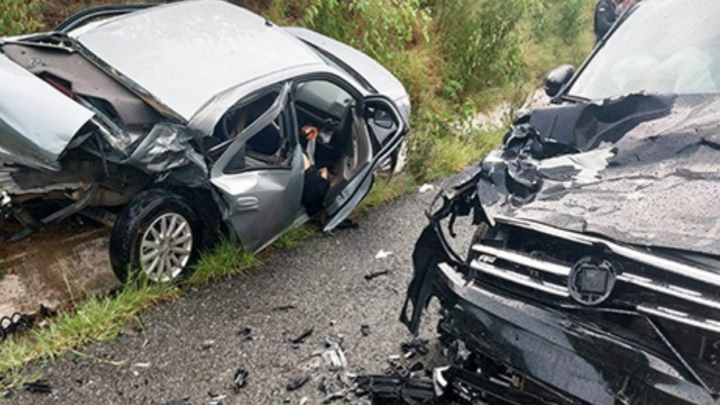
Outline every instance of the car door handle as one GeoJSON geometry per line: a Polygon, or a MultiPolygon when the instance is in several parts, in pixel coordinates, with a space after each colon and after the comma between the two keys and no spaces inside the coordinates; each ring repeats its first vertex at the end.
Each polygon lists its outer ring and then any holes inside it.
{"type": "Polygon", "coordinates": [[[259,207],[259,202],[258,198],[254,197],[240,197],[236,199],[236,209],[239,211],[257,211],[259,207]]]}

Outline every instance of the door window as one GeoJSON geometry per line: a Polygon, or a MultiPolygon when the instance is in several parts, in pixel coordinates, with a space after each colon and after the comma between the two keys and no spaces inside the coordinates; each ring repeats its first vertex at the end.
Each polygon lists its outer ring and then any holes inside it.
{"type": "Polygon", "coordinates": [[[289,167],[294,137],[292,135],[292,124],[289,118],[290,114],[287,107],[269,122],[265,120],[261,124],[260,119],[270,113],[270,109],[278,99],[281,89],[276,87],[259,92],[244,99],[234,106],[221,118],[214,131],[213,136],[205,140],[208,161],[211,166],[219,159],[238,138],[251,134],[244,142],[243,146],[236,151],[222,170],[224,174],[232,174],[247,170],[276,167],[275,168],[289,167]]]}

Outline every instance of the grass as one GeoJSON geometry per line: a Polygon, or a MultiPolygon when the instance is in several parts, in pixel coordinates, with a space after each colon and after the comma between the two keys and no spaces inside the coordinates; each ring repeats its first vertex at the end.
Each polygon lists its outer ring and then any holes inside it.
{"type": "Polygon", "coordinates": [[[272,246],[272,248],[284,249],[295,247],[318,235],[320,231],[313,223],[306,223],[295,227],[294,227],[282,235],[272,246]]]}
{"type": "Polygon", "coordinates": [[[232,276],[261,268],[263,264],[255,255],[244,250],[240,247],[227,240],[223,240],[213,250],[203,253],[193,272],[185,282],[187,286],[195,287],[205,285],[214,280],[220,280],[232,276]]]}
{"type": "Polygon", "coordinates": [[[6,265],[5,260],[0,260],[0,280],[2,280],[7,274],[7,269],[6,265]]]}
{"type": "Polygon", "coordinates": [[[129,321],[135,320],[140,312],[158,303],[173,300],[179,298],[179,290],[173,286],[138,281],[128,283],[123,289],[110,296],[97,296],[78,303],[73,311],[62,312],[48,321],[47,327],[40,329],[34,329],[21,336],[13,336],[0,345],[0,387],[0,391],[12,389],[39,378],[40,374],[27,374],[24,365],[37,360],[52,360],[75,349],[91,343],[114,339],[129,321]]]}

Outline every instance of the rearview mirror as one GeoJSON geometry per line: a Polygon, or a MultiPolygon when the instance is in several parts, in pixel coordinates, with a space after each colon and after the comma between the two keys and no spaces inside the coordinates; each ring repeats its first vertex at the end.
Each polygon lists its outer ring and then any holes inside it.
{"type": "Polygon", "coordinates": [[[574,74],[574,67],[571,65],[562,65],[555,68],[546,75],[544,81],[544,89],[546,94],[550,97],[555,97],[570,80],[574,74]]]}

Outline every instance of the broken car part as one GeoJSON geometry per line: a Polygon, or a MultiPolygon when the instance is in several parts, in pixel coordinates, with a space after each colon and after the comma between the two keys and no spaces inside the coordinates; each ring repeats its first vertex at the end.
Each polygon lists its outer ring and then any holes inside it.
{"type": "Polygon", "coordinates": [[[510,403],[599,404],[717,404],[720,393],[717,346],[720,341],[720,235],[717,228],[718,151],[720,126],[720,90],[714,68],[720,61],[711,48],[717,45],[720,31],[714,17],[707,17],[708,10],[720,11],[718,3],[701,1],[703,9],[689,10],[681,0],[642,1],[599,47],[549,106],[518,115],[499,148],[491,152],[479,165],[449,180],[427,213],[430,223],[417,242],[413,255],[415,272],[400,319],[416,334],[422,313],[432,298],[439,299],[443,314],[438,327],[441,345],[452,353],[452,367],[497,386],[499,398],[510,403]],[[448,241],[456,221],[468,217],[477,228],[467,255],[453,251],[448,241]]]}
{"type": "Polygon", "coordinates": [[[376,170],[394,159],[409,129],[410,102],[405,88],[390,72],[366,55],[346,45],[305,29],[278,27],[240,7],[218,0],[200,0],[151,6],[112,6],[86,10],[68,19],[52,32],[0,39],[0,179],[0,237],[4,240],[19,240],[66,216],[78,214],[112,225],[110,248],[111,264],[118,278],[126,282],[138,270],[154,281],[170,281],[185,275],[201,249],[224,236],[255,253],[309,218],[299,200],[303,187],[303,152],[312,151],[310,159],[333,174],[329,190],[321,204],[327,219],[324,230],[329,232],[345,220],[371,189],[376,170]],[[306,124],[320,129],[312,147],[298,133],[306,124]],[[238,60],[253,60],[253,64],[238,64],[238,60]],[[155,68],[145,68],[150,60],[155,68]]]}
{"type": "Polygon", "coordinates": [[[0,343],[11,335],[22,332],[31,328],[33,325],[31,318],[27,315],[19,313],[15,313],[10,316],[5,316],[0,318],[0,343]]]}

